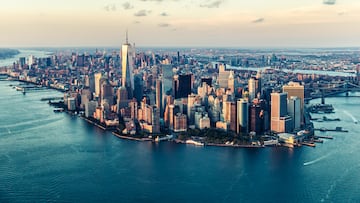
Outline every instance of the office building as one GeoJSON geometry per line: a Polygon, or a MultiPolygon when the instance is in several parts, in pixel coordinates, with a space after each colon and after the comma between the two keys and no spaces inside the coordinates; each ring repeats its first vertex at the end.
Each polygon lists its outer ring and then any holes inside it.
{"type": "Polygon", "coordinates": [[[129,44],[128,39],[127,32],[126,34],[126,43],[122,45],[121,53],[121,57],[122,63],[121,61],[122,67],[122,86],[126,88],[128,94],[128,98],[133,98],[134,85],[133,76],[133,50],[131,44],[129,44]]]}
{"type": "Polygon", "coordinates": [[[289,116],[292,118],[293,125],[294,129],[295,129],[299,130],[301,127],[301,101],[298,97],[294,96],[291,96],[289,100],[288,98],[288,105],[287,107],[289,116]]]}
{"type": "Polygon", "coordinates": [[[100,95],[101,85],[100,87],[101,83],[100,85],[100,79],[102,78],[102,74],[100,73],[95,73],[94,76],[94,80],[95,84],[94,82],[95,88],[95,97],[99,97],[100,95]]]}
{"type": "Polygon", "coordinates": [[[283,92],[287,92],[287,98],[289,99],[293,96],[295,96],[299,98],[300,100],[300,111],[301,123],[303,123],[304,111],[304,86],[297,82],[289,82],[288,85],[284,85],[283,88],[283,92]]]}
{"type": "Polygon", "coordinates": [[[173,85],[172,87],[173,95],[175,99],[184,98],[188,97],[189,94],[191,94],[192,86],[192,74],[187,74],[185,75],[175,75],[173,78],[173,85]]]}
{"type": "Polygon", "coordinates": [[[248,133],[248,101],[244,99],[239,99],[237,102],[237,133],[248,133]]]}

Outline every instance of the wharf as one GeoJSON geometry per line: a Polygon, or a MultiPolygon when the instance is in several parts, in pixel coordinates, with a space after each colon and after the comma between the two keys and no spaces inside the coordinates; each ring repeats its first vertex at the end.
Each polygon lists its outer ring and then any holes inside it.
{"type": "Polygon", "coordinates": [[[341,132],[350,132],[347,130],[343,130],[342,127],[337,127],[334,129],[329,129],[322,127],[324,128],[314,128],[315,131],[320,131],[324,132],[328,131],[341,132]]]}
{"type": "Polygon", "coordinates": [[[318,135],[313,137],[318,138],[329,139],[333,139],[333,137],[331,136],[324,136],[318,135]]]}
{"type": "Polygon", "coordinates": [[[149,138],[139,138],[127,136],[121,135],[120,134],[116,132],[112,132],[112,134],[119,138],[124,139],[130,140],[141,141],[153,141],[153,139],[149,138]]]}
{"type": "Polygon", "coordinates": [[[315,143],[309,142],[301,142],[301,145],[303,145],[311,147],[316,147],[315,143]]]}

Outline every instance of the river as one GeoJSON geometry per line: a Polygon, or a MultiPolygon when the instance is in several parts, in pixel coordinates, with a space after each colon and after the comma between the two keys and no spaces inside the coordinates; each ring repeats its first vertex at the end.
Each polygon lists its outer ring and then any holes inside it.
{"type": "MultiPolygon", "coordinates": [[[[323,144],[317,144],[316,148],[304,147],[291,149],[287,148],[267,148],[253,149],[210,147],[199,147],[168,142],[157,143],[139,142],[119,139],[111,134],[89,124],[80,118],[63,113],[54,113],[53,108],[40,99],[44,97],[61,96],[62,94],[54,90],[31,92],[24,95],[9,86],[19,84],[15,81],[0,81],[0,202],[173,202],[360,202],[360,163],[358,155],[360,151],[360,124],[355,124],[353,119],[360,120],[360,99],[353,97],[326,98],[326,102],[334,105],[335,113],[327,116],[331,118],[340,118],[341,122],[314,122],[315,127],[329,127],[342,126],[349,133],[329,132],[323,134],[333,136],[334,140],[325,140],[323,144]]],[[[322,117],[314,113],[313,117],[322,117]]]]}

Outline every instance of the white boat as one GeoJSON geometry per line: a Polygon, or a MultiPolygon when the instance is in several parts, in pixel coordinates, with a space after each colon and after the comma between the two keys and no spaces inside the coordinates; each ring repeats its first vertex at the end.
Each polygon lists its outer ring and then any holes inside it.
{"type": "Polygon", "coordinates": [[[191,144],[197,146],[204,146],[204,143],[203,143],[196,141],[189,139],[191,140],[186,140],[185,144],[186,143],[187,144],[191,144]]]}
{"type": "Polygon", "coordinates": [[[173,135],[166,135],[165,137],[161,137],[157,136],[155,139],[155,142],[166,141],[164,140],[169,140],[173,139],[173,135]]]}

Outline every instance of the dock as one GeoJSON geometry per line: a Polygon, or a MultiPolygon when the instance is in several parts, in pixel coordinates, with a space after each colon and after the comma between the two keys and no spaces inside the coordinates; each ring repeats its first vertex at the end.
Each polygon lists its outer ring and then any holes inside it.
{"type": "Polygon", "coordinates": [[[324,132],[328,131],[339,132],[348,132],[348,130],[343,130],[342,127],[337,127],[334,129],[328,129],[323,127],[321,128],[314,128],[315,131],[320,131],[324,132]]]}
{"type": "Polygon", "coordinates": [[[329,139],[333,139],[333,137],[331,136],[326,136],[318,135],[313,137],[318,138],[329,139]]]}
{"type": "Polygon", "coordinates": [[[309,142],[303,142],[300,144],[311,147],[316,147],[315,143],[309,142]]]}

